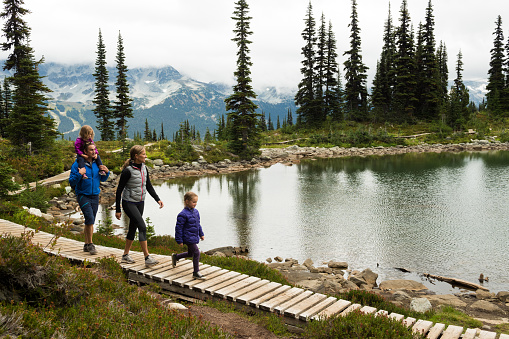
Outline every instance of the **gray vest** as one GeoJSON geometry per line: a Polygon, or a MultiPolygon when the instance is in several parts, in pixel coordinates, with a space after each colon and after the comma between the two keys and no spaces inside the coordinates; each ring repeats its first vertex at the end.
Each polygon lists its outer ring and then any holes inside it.
{"type": "Polygon", "coordinates": [[[146,189],[147,171],[146,166],[142,164],[141,170],[130,165],[125,168],[130,171],[131,175],[130,179],[127,182],[122,194],[122,199],[127,201],[134,202],[139,202],[145,200],[146,193],[146,189]]]}

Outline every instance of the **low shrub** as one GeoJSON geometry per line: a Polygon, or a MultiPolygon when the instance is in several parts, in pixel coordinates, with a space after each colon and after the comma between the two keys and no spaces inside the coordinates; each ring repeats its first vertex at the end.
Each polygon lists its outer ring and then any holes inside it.
{"type": "Polygon", "coordinates": [[[306,338],[320,339],[319,338],[374,338],[380,339],[385,338],[406,338],[410,339],[425,338],[424,335],[414,334],[410,328],[406,327],[402,322],[388,318],[384,316],[376,316],[371,314],[367,315],[356,310],[345,316],[335,315],[322,321],[312,321],[307,327],[303,336],[306,338]]]}

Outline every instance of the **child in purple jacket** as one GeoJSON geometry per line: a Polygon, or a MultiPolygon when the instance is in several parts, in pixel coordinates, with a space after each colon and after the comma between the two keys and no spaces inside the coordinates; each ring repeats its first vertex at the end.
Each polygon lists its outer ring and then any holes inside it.
{"type": "MultiPolygon", "coordinates": [[[[89,160],[87,156],[83,152],[83,147],[86,142],[93,142],[94,132],[92,128],[88,125],[84,125],[81,129],[79,135],[74,144],[77,155],[78,168],[82,168],[85,167],[85,161],[89,160]]],[[[96,164],[99,166],[103,165],[96,147],[97,158],[95,160],[96,164]]],[[[102,175],[106,175],[105,171],[100,171],[99,174],[102,175]]],[[[82,179],[88,179],[85,173],[82,179]]]]}
{"type": "Polygon", "coordinates": [[[200,240],[204,240],[204,234],[200,222],[200,216],[198,210],[195,208],[198,201],[198,196],[192,192],[187,192],[184,196],[184,203],[185,207],[178,215],[175,230],[175,240],[180,246],[187,245],[188,251],[181,253],[172,255],[172,264],[174,268],[179,260],[186,257],[193,257],[193,278],[203,280],[207,279],[199,272],[199,267],[200,251],[197,244],[198,244],[200,240]]]}

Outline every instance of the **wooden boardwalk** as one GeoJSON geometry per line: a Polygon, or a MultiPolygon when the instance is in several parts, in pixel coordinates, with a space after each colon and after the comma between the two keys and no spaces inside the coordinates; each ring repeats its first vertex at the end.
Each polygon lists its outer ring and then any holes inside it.
{"type": "MultiPolygon", "coordinates": [[[[456,339],[460,338],[467,339],[509,339],[509,335],[502,334],[498,337],[496,333],[475,329],[464,329],[458,326],[441,324],[409,317],[376,309],[372,307],[353,304],[349,301],[339,299],[299,288],[281,284],[202,263],[199,270],[208,278],[204,280],[196,280],[192,278],[192,260],[180,260],[173,269],[170,256],[154,255],[160,263],[150,268],[145,267],[143,253],[131,251],[131,255],[136,262],[132,264],[120,264],[127,273],[130,280],[145,283],[156,283],[166,290],[202,300],[213,299],[230,300],[237,307],[259,312],[270,312],[282,315],[287,324],[302,326],[310,321],[317,320],[335,314],[345,315],[354,310],[378,316],[385,316],[401,321],[408,327],[412,327],[413,331],[427,334],[427,338],[456,339]]],[[[32,242],[41,246],[45,252],[82,262],[87,260],[92,262],[99,258],[114,256],[119,263],[124,250],[95,245],[99,253],[93,256],[83,251],[83,243],[68,238],[58,238],[55,246],[51,246],[54,239],[53,234],[39,232],[34,235],[32,242]]],[[[11,234],[17,236],[30,229],[0,218],[0,235],[11,234]]]]}

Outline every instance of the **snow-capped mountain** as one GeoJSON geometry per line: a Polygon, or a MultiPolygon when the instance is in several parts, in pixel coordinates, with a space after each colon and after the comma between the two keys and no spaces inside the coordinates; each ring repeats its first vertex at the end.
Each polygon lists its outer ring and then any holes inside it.
{"type": "MultiPolygon", "coordinates": [[[[232,91],[232,87],[218,83],[206,83],[197,81],[182,75],[171,66],[157,68],[153,67],[128,69],[127,77],[130,95],[133,99],[134,118],[129,121],[129,136],[145,131],[146,120],[151,130],[155,130],[159,136],[163,125],[165,135],[169,136],[179,128],[179,124],[186,120],[204,135],[206,127],[211,131],[216,128],[217,120],[222,114],[226,114],[224,100],[232,91]]],[[[57,123],[60,132],[64,133],[66,137],[75,138],[81,125],[88,124],[94,127],[96,119],[92,111],[95,94],[94,89],[95,79],[93,75],[95,71],[95,65],[67,65],[49,62],[40,65],[39,72],[44,82],[52,91],[46,95],[53,100],[54,108],[51,114],[57,123]]],[[[274,122],[279,115],[281,120],[286,117],[289,109],[294,113],[296,109],[293,100],[293,94],[290,90],[282,91],[271,87],[259,92],[255,101],[260,106],[259,111],[271,116],[274,122]]],[[[110,100],[115,100],[116,92],[115,85],[117,70],[113,67],[108,67],[109,79],[110,100]]],[[[0,71],[0,76],[11,75],[0,71]]]]}

